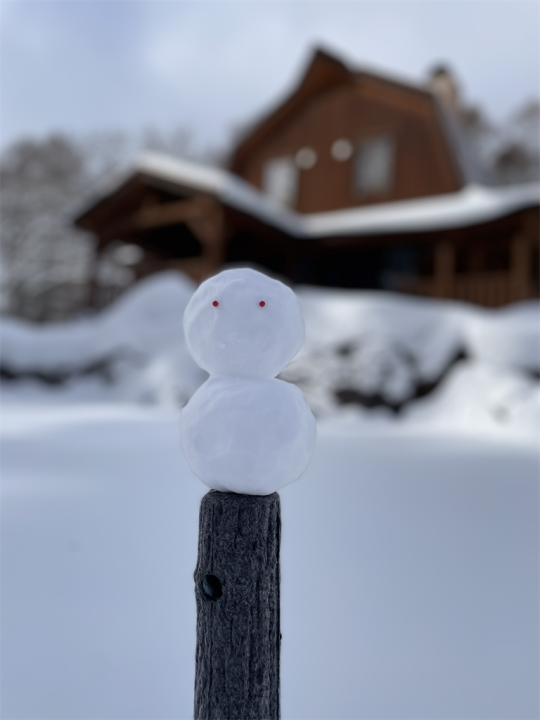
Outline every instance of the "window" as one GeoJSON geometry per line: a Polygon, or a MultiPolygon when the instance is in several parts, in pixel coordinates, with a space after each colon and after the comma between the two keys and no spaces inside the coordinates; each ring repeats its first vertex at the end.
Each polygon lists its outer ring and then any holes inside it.
{"type": "Polygon", "coordinates": [[[354,180],[356,189],[365,194],[386,192],[391,188],[393,180],[395,145],[393,138],[389,136],[375,136],[362,141],[358,148],[355,164],[355,175],[354,180]]]}
{"type": "Polygon", "coordinates": [[[298,169],[292,157],[285,156],[268,160],[263,167],[263,175],[262,182],[264,192],[268,194],[274,200],[282,204],[291,206],[295,205],[297,199],[298,183],[298,169]]]}

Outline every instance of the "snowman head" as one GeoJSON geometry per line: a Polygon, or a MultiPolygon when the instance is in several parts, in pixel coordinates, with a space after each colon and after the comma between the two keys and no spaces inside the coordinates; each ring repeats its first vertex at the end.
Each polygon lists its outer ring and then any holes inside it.
{"type": "Polygon", "coordinates": [[[294,293],[282,283],[253,270],[242,268],[224,271],[202,283],[187,306],[184,317],[184,326],[187,343],[190,351],[197,363],[211,374],[250,378],[271,378],[276,376],[298,352],[304,341],[304,325],[298,301],[294,293]]]}

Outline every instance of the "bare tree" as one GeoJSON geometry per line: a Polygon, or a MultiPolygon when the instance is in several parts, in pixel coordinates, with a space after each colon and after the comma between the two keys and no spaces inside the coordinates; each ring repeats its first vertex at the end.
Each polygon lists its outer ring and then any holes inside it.
{"type": "MultiPolygon", "coordinates": [[[[150,149],[173,156],[209,162],[215,160],[211,153],[195,152],[191,133],[181,126],[166,131],[151,127],[140,133],[129,135],[122,131],[101,131],[83,137],[55,134],[42,140],[23,139],[6,149],[0,161],[1,203],[0,248],[1,312],[39,321],[61,319],[85,307],[88,297],[88,287],[92,271],[93,238],[72,226],[74,217],[97,197],[109,191],[141,150],[150,149]]],[[[97,270],[101,284],[111,286],[104,295],[112,297],[133,278],[132,271],[116,259],[114,248],[103,255],[97,270]]]]}
{"type": "Polygon", "coordinates": [[[480,106],[464,102],[458,82],[452,69],[444,63],[436,66],[430,71],[428,85],[439,99],[459,137],[461,150],[466,155],[467,164],[479,181],[494,185],[510,185],[540,180],[540,104],[538,100],[531,100],[527,102],[503,122],[496,123],[491,120],[480,106]]]}
{"type": "Polygon", "coordinates": [[[103,132],[80,138],[74,138],[64,134],[55,134],[42,140],[25,139],[15,143],[4,152],[0,164],[1,199],[0,252],[1,306],[2,312],[37,321],[61,319],[84,307],[87,301],[93,251],[93,238],[73,226],[73,218],[94,195],[102,193],[126,166],[132,152],[126,134],[103,132]]]}
{"type": "Polygon", "coordinates": [[[148,150],[163,153],[178,158],[186,159],[209,165],[223,167],[227,165],[228,150],[218,146],[202,148],[196,146],[195,139],[191,131],[182,126],[173,127],[167,130],[158,128],[154,126],[148,126],[141,134],[139,141],[139,150],[148,150]]]}
{"type": "Polygon", "coordinates": [[[499,134],[499,144],[493,156],[491,168],[491,176],[494,183],[500,185],[505,185],[526,182],[540,181],[540,101],[531,101],[526,103],[501,126],[499,134]]]}
{"type": "Polygon", "coordinates": [[[143,131],[141,137],[141,149],[146,150],[150,150],[181,158],[191,158],[194,154],[193,141],[192,134],[186,129],[181,127],[177,127],[167,131],[158,128],[154,126],[150,126],[143,131]]]}
{"type": "Polygon", "coordinates": [[[469,106],[460,109],[460,121],[466,140],[477,166],[481,169],[483,180],[491,185],[503,186],[538,181],[540,180],[540,154],[539,150],[540,128],[540,102],[532,101],[525,104],[501,123],[492,122],[478,106],[469,106]]]}
{"type": "Polygon", "coordinates": [[[0,166],[1,196],[1,258],[2,302],[3,310],[16,315],[37,320],[48,319],[54,312],[51,306],[51,288],[62,284],[77,285],[84,284],[90,249],[89,239],[72,227],[71,214],[84,191],[86,178],[83,155],[75,144],[65,136],[55,134],[43,141],[23,140],[6,150],[0,166]]]}

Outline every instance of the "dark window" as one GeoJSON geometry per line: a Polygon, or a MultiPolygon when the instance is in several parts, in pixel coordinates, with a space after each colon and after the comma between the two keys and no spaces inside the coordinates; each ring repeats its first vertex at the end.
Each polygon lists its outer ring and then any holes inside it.
{"type": "Polygon", "coordinates": [[[244,263],[262,266],[275,273],[286,274],[287,255],[285,249],[276,243],[270,242],[266,242],[264,238],[244,232],[239,232],[230,239],[226,247],[225,261],[228,263],[244,263]]]}
{"type": "Polygon", "coordinates": [[[202,251],[201,245],[199,241],[187,225],[183,223],[176,223],[178,224],[155,228],[146,231],[139,236],[141,242],[146,247],[170,258],[181,258],[196,257],[201,255],[202,251]]]}

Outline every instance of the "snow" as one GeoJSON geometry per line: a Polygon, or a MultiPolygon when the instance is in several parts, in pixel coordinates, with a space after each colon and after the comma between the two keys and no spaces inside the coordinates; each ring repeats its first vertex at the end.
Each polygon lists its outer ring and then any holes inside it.
{"type": "MultiPolygon", "coordinates": [[[[153,152],[148,152],[141,155],[134,168],[135,173],[141,173],[177,184],[181,188],[201,191],[213,195],[231,207],[252,214],[259,219],[294,235],[302,235],[301,220],[297,213],[284,207],[236,175],[220,168],[211,167],[153,152]]],[[[131,174],[123,182],[127,182],[131,174]]]]}
{"type": "MultiPolygon", "coordinates": [[[[297,375],[304,377],[306,386],[321,389],[326,382],[332,391],[340,384],[352,384],[355,388],[359,381],[363,390],[381,392],[399,399],[406,396],[416,374],[424,380],[430,380],[439,374],[446,364],[461,348],[463,341],[458,308],[454,304],[440,303],[386,293],[312,289],[298,289],[307,328],[305,347],[288,368],[287,378],[297,375]]],[[[328,395],[324,401],[326,407],[333,403],[328,395]]]]}
{"type": "MultiPolygon", "coordinates": [[[[535,449],[512,442],[374,423],[363,431],[323,423],[314,457],[302,480],[282,490],[282,715],[283,719],[399,718],[538,718],[538,458],[535,449]]],[[[108,404],[38,405],[5,404],[2,423],[2,717],[60,720],[164,719],[192,717],[195,635],[193,572],[196,563],[198,510],[204,487],[190,472],[178,443],[178,411],[169,407],[108,404]]]]}
{"type": "Polygon", "coordinates": [[[472,435],[486,435],[503,440],[512,438],[519,442],[529,443],[533,447],[537,447],[540,439],[540,384],[524,376],[494,365],[475,364],[471,367],[458,366],[438,392],[413,404],[406,410],[405,422],[417,425],[427,425],[449,431],[455,430],[472,435]]]}
{"type": "Polygon", "coordinates": [[[317,289],[298,289],[306,326],[306,344],[280,377],[298,384],[316,415],[322,419],[340,419],[365,426],[375,418],[401,424],[426,426],[435,423],[451,431],[511,437],[524,442],[537,442],[540,429],[540,409],[537,374],[540,367],[540,340],[539,303],[533,300],[493,311],[457,302],[428,300],[384,293],[317,289]],[[340,392],[364,397],[376,409],[340,404],[340,392]],[[391,418],[388,406],[400,408],[401,412],[391,418]],[[430,384],[437,383],[432,392],[420,396],[430,384]],[[453,362],[461,354],[465,359],[453,362]]]}
{"type": "Polygon", "coordinates": [[[540,351],[539,304],[535,301],[508,306],[495,313],[489,311],[478,309],[467,317],[464,328],[466,344],[477,361],[527,370],[538,370],[540,366],[540,351]]]}
{"type": "MultiPolygon", "coordinates": [[[[319,420],[348,417],[361,426],[376,419],[411,424],[437,421],[449,428],[533,440],[539,430],[537,410],[540,333],[539,304],[533,300],[493,311],[451,301],[435,301],[392,294],[303,287],[297,290],[306,326],[306,344],[279,377],[297,384],[319,420]]],[[[207,377],[190,356],[183,334],[182,316],[195,287],[179,273],[169,272],[141,281],[110,308],[96,316],[48,326],[35,326],[6,318],[0,325],[2,366],[19,372],[72,375],[67,381],[54,388],[35,381],[3,384],[3,401],[52,402],[132,402],[150,404],[184,405],[207,377]]]]}
{"type": "Polygon", "coordinates": [[[304,220],[304,234],[309,237],[321,237],[330,235],[399,233],[449,229],[483,223],[506,215],[529,206],[537,205],[540,199],[540,187],[537,183],[505,188],[495,188],[477,185],[468,185],[458,192],[423,198],[385,203],[364,207],[307,215],[304,220]]]}
{"type": "Polygon", "coordinates": [[[280,282],[252,269],[237,268],[226,270],[203,282],[194,294],[184,313],[184,329],[189,350],[200,366],[210,373],[210,377],[188,402],[182,413],[180,429],[182,446],[191,469],[208,486],[216,490],[258,495],[267,495],[298,479],[305,469],[313,453],[316,433],[315,419],[297,387],[274,378],[298,352],[304,341],[304,324],[298,301],[292,290],[280,282]]]}
{"type": "MultiPolygon", "coordinates": [[[[297,384],[319,421],[354,423],[362,428],[376,421],[414,425],[438,424],[452,431],[509,436],[520,442],[535,442],[540,429],[538,417],[538,375],[540,368],[540,303],[532,300],[492,311],[458,302],[429,300],[390,293],[301,287],[296,289],[306,326],[305,344],[279,378],[297,384]]],[[[50,387],[33,379],[3,384],[3,402],[131,402],[153,405],[183,406],[207,377],[190,356],[183,332],[182,315],[196,288],[184,275],[170,271],[138,283],[114,305],[98,315],[46,326],[36,326],[5,318],[0,325],[1,365],[11,371],[70,376],[65,383],[50,387]]],[[[272,308],[253,306],[256,315],[272,308]]]]}
{"type": "MultiPolygon", "coordinates": [[[[298,293],[306,325],[306,344],[282,375],[294,375],[318,418],[318,438],[313,459],[301,479],[280,491],[282,506],[282,716],[284,720],[538,718],[539,459],[538,302],[528,302],[497,310],[381,293],[303,288],[298,293]],[[386,403],[371,407],[336,400],[340,387],[368,396],[374,390],[386,403]],[[411,391],[443,373],[442,380],[427,395],[411,397],[411,391]],[[404,403],[397,414],[389,408],[396,401],[404,403]],[[450,362],[462,349],[467,359],[450,362]]],[[[103,314],[45,328],[4,320],[1,327],[3,364],[19,370],[68,371],[125,353],[109,364],[109,380],[100,372],[75,375],[63,385],[45,386],[36,380],[3,383],[0,436],[2,467],[2,713],[5,718],[122,720],[188,718],[192,716],[195,631],[193,572],[196,563],[198,508],[205,489],[192,472],[179,448],[180,408],[206,378],[187,353],[181,318],[195,288],[182,276],[170,272],[141,282],[103,314]]]]}
{"type": "MultiPolygon", "coordinates": [[[[48,325],[35,325],[8,318],[3,319],[0,328],[0,345],[3,365],[21,372],[38,370],[43,373],[71,374],[78,373],[55,397],[64,399],[178,403],[184,404],[207,376],[192,359],[186,346],[183,331],[183,313],[196,287],[185,275],[171,271],[143,280],[102,313],[68,322],[48,325]]],[[[9,389],[4,391],[5,398],[10,396],[9,389]]],[[[25,391],[34,395],[29,387],[25,391]]]]}
{"type": "Polygon", "coordinates": [[[538,204],[540,200],[540,184],[532,183],[500,188],[469,184],[458,192],[441,195],[328,212],[309,214],[300,214],[273,201],[267,196],[237,176],[223,169],[209,167],[155,153],[145,153],[137,163],[133,171],[175,183],[180,187],[211,193],[225,204],[247,213],[294,236],[307,238],[329,236],[414,232],[454,228],[483,223],[538,204]]]}

